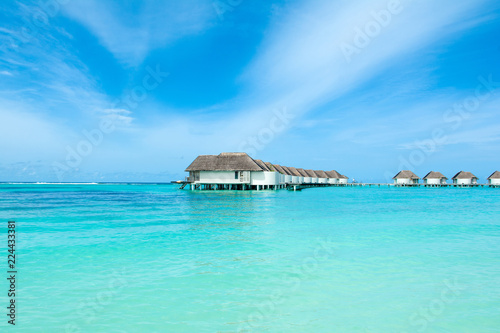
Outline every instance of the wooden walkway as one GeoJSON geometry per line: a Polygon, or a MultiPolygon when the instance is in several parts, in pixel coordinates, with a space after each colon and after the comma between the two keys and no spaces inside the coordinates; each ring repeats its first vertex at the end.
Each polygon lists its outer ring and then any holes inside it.
{"type": "Polygon", "coordinates": [[[482,188],[486,187],[493,188],[500,188],[500,185],[482,184],[417,184],[405,184],[383,183],[359,183],[337,184],[318,184],[287,184],[287,189],[291,191],[299,191],[306,188],[321,187],[407,187],[416,188],[420,187],[433,188],[445,188],[449,187],[460,188],[482,188]]]}
{"type": "MultiPolygon", "coordinates": [[[[486,187],[493,188],[500,188],[500,185],[482,184],[471,184],[467,185],[457,184],[405,184],[383,183],[358,183],[336,184],[314,183],[301,183],[299,184],[290,183],[286,184],[280,185],[280,188],[270,188],[265,190],[278,189],[285,188],[290,191],[300,191],[304,189],[310,188],[327,187],[404,187],[417,188],[421,187],[444,188],[450,187],[459,188],[482,188],[486,187]]],[[[190,181],[179,181],[175,182],[171,182],[181,185],[179,189],[184,189],[187,185],[192,184],[190,181]]],[[[225,190],[216,185],[213,189],[211,186],[208,190],[211,189],[225,190]]],[[[241,190],[252,190],[250,186],[246,186],[241,190]]],[[[238,190],[235,187],[234,190],[238,190]]],[[[263,188],[259,190],[264,190],[263,188]]]]}

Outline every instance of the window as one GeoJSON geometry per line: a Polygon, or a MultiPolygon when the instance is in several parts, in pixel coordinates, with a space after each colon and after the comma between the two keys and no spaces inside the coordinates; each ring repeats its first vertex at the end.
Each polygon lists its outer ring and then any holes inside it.
{"type": "Polygon", "coordinates": [[[238,171],[236,171],[235,174],[235,179],[237,180],[239,178],[238,171]]]}

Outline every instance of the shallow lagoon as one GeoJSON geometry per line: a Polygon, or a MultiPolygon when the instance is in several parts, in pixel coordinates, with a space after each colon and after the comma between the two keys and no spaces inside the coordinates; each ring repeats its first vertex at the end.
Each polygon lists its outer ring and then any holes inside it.
{"type": "MultiPolygon", "coordinates": [[[[0,187],[0,212],[3,220],[16,219],[18,235],[18,308],[16,329],[21,332],[312,332],[496,332],[500,324],[500,189],[481,188],[318,188],[294,192],[284,191],[236,192],[183,192],[174,185],[4,185],[0,187]]],[[[2,305],[8,302],[5,292],[0,292],[2,305]]],[[[8,327],[5,319],[0,322],[0,329],[8,327]]],[[[0,290],[8,290],[5,279],[0,290]]],[[[6,228],[2,228],[3,237],[6,245],[6,228]]]]}

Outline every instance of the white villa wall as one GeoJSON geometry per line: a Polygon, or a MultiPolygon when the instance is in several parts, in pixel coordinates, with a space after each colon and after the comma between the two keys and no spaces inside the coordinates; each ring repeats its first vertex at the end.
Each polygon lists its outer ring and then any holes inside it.
{"type": "Polygon", "coordinates": [[[251,185],[278,185],[279,183],[279,173],[277,172],[260,171],[260,172],[256,171],[258,172],[252,172],[251,177],[251,185]]]}
{"type": "Polygon", "coordinates": [[[328,181],[329,184],[336,184],[338,183],[338,179],[336,178],[329,178],[328,181]]]}
{"type": "Polygon", "coordinates": [[[476,181],[472,182],[474,181],[471,179],[454,179],[454,184],[463,185],[468,185],[475,184],[478,182],[476,181]]]}
{"type": "Polygon", "coordinates": [[[279,174],[279,183],[281,184],[285,184],[285,175],[283,174],[279,174]]]}
{"type": "Polygon", "coordinates": [[[338,183],[341,184],[347,184],[348,183],[348,179],[339,179],[338,183]]]}
{"type": "Polygon", "coordinates": [[[242,171],[244,176],[242,181],[240,174],[242,172],[238,172],[238,179],[235,178],[235,171],[200,171],[200,177],[199,181],[194,182],[196,183],[203,184],[205,183],[210,184],[246,184],[250,183],[250,171],[242,171]]]}
{"type": "Polygon", "coordinates": [[[318,183],[318,178],[316,177],[311,177],[311,183],[318,183]]]}
{"type": "Polygon", "coordinates": [[[299,177],[297,176],[292,176],[291,182],[295,184],[299,183],[299,177]]]}
{"type": "Polygon", "coordinates": [[[323,184],[327,184],[328,183],[328,179],[326,178],[319,178],[318,182],[323,184]]]}
{"type": "Polygon", "coordinates": [[[489,182],[489,184],[494,185],[500,185],[500,179],[490,179],[489,182]]]}
{"type": "Polygon", "coordinates": [[[285,183],[291,183],[292,181],[292,176],[290,175],[285,175],[285,183]]]}
{"type": "Polygon", "coordinates": [[[408,178],[398,178],[394,180],[394,183],[397,184],[403,184],[407,185],[408,184],[412,184],[412,180],[408,178]]]}
{"type": "Polygon", "coordinates": [[[424,179],[424,184],[435,185],[446,184],[446,180],[438,178],[427,178],[429,179],[424,179]]]}
{"type": "Polygon", "coordinates": [[[304,177],[304,183],[312,183],[312,181],[311,177],[304,177]]]}

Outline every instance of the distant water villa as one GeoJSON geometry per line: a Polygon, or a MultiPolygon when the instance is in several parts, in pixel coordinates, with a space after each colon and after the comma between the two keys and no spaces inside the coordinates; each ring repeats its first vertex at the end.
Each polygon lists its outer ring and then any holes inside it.
{"type": "MultiPolygon", "coordinates": [[[[488,184],[479,184],[478,182],[479,178],[472,173],[467,171],[461,171],[452,177],[452,184],[447,183],[448,178],[439,172],[431,171],[423,178],[423,187],[447,187],[451,186],[456,187],[477,187],[481,186],[500,187],[500,172],[498,171],[494,172],[488,179],[488,184]]],[[[416,174],[409,170],[400,171],[393,179],[394,181],[394,186],[409,186],[409,187],[422,185],[419,182],[420,178],[416,174]]]]}
{"type": "Polygon", "coordinates": [[[298,169],[294,167],[288,167],[252,158],[247,153],[222,153],[218,155],[200,155],[189,165],[185,171],[189,172],[189,176],[183,186],[189,185],[191,190],[273,190],[282,189],[293,186],[308,186],[306,185],[322,186],[335,185],[340,186],[348,184],[348,178],[334,170],[326,172],[319,170],[314,171],[310,170],[298,169]]]}

